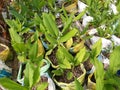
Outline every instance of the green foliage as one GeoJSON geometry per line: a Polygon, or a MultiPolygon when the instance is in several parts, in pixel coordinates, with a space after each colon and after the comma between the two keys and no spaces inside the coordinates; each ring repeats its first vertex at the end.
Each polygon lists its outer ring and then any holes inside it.
{"type": "Polygon", "coordinates": [[[75,78],[75,90],[84,90],[80,82],[75,78]]]}
{"type": "Polygon", "coordinates": [[[32,61],[33,60],[37,57],[38,51],[38,44],[36,40],[32,45],[30,50],[29,53],[29,57],[32,61]]]}
{"type": "Polygon", "coordinates": [[[24,71],[24,80],[25,86],[31,88],[35,85],[40,81],[40,67],[41,67],[43,62],[40,60],[35,63],[30,62],[32,61],[27,62],[26,67],[24,71]]]}
{"type": "Polygon", "coordinates": [[[110,67],[109,67],[112,74],[115,74],[117,71],[118,69],[119,71],[120,67],[119,57],[120,53],[120,46],[116,47],[115,48],[111,54],[110,57],[110,67]]]}
{"type": "Polygon", "coordinates": [[[85,59],[86,53],[87,52],[85,47],[81,49],[76,55],[74,61],[76,67],[78,65],[87,59],[88,57],[85,59]]]}
{"type": "Polygon", "coordinates": [[[71,30],[63,36],[59,38],[61,39],[58,39],[58,42],[64,42],[68,40],[72,37],[76,35],[75,34],[79,31],[77,30],[75,28],[71,30]]]}
{"type": "Polygon", "coordinates": [[[102,47],[102,40],[100,38],[92,47],[92,53],[91,51],[92,56],[90,57],[95,58],[100,54],[102,47]]]}
{"type": "Polygon", "coordinates": [[[103,80],[104,82],[104,73],[105,75],[104,71],[103,64],[96,59],[95,60],[95,64],[94,64],[96,69],[95,72],[96,86],[96,90],[103,90],[104,85],[103,80]]]}
{"type": "Polygon", "coordinates": [[[71,69],[71,64],[70,63],[71,59],[73,59],[72,55],[63,47],[59,47],[57,51],[56,56],[58,60],[59,66],[64,69],[71,69]]]}
{"type": "Polygon", "coordinates": [[[52,69],[52,73],[53,73],[58,76],[60,76],[65,72],[63,70],[58,68],[59,69],[53,70],[52,69]]]}
{"type": "MultiPolygon", "coordinates": [[[[66,33],[68,31],[71,24],[73,20],[73,14],[71,14],[69,18],[67,17],[68,18],[64,17],[65,21],[63,19],[64,23],[64,27],[62,31],[62,33],[66,33]]],[[[62,15],[62,17],[63,17],[63,16],[62,15]]]]}
{"type": "Polygon", "coordinates": [[[73,73],[71,72],[67,72],[67,78],[68,80],[72,79],[73,75],[73,73]]]}
{"type": "Polygon", "coordinates": [[[50,13],[49,14],[45,13],[43,13],[43,25],[41,23],[42,31],[45,35],[47,40],[53,45],[58,44],[58,45],[63,42],[65,42],[71,38],[71,37],[75,36],[75,34],[79,31],[74,28],[69,30],[70,24],[71,26],[72,18],[73,15],[70,16],[70,20],[69,18],[67,22],[66,20],[66,23],[61,33],[57,26],[55,21],[55,17],[50,13]],[[44,27],[42,26],[44,25],[44,27]]]}
{"type": "Polygon", "coordinates": [[[48,34],[51,34],[51,36],[53,36],[55,38],[56,37],[59,35],[59,30],[58,30],[57,26],[53,18],[52,14],[43,13],[43,22],[47,30],[48,34]],[[51,33],[52,33],[52,34],[51,33]]]}
{"type": "Polygon", "coordinates": [[[15,90],[13,89],[22,90],[28,90],[28,88],[26,87],[24,87],[20,85],[12,80],[11,80],[8,78],[0,78],[0,85],[2,85],[5,89],[10,90],[15,90]]]}
{"type": "Polygon", "coordinates": [[[37,88],[37,90],[45,90],[47,88],[48,84],[49,83],[44,82],[40,84],[37,88]]]}

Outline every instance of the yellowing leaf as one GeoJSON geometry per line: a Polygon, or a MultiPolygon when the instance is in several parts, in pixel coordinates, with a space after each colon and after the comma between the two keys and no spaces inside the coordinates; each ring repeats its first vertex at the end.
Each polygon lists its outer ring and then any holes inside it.
{"type": "Polygon", "coordinates": [[[73,52],[76,53],[77,52],[84,47],[85,40],[84,42],[84,40],[82,41],[73,47],[73,52]]]}
{"type": "Polygon", "coordinates": [[[82,62],[83,62],[86,55],[86,48],[85,47],[79,51],[75,57],[75,64],[76,66],[80,64],[82,62]]]}
{"type": "Polygon", "coordinates": [[[45,53],[44,48],[40,40],[38,40],[38,55],[37,56],[43,55],[45,53]]]}

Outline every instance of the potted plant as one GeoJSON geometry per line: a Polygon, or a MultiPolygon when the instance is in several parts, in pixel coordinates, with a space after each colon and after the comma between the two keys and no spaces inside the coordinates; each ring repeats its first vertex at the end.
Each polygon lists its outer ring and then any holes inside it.
{"type": "Polygon", "coordinates": [[[59,46],[57,52],[56,51],[56,56],[58,60],[58,67],[54,70],[52,71],[53,75],[53,78],[57,85],[64,90],[75,90],[75,86],[74,88],[75,85],[74,80],[76,77],[78,81],[82,84],[84,81],[85,76],[86,72],[86,71],[82,63],[83,61],[87,59],[89,55],[86,50],[85,47],[78,52],[75,56],[75,57],[69,53],[65,47],[61,46],[59,46]]]}
{"type": "MultiPolygon", "coordinates": [[[[69,29],[71,23],[69,22],[72,22],[68,20],[66,23],[68,23],[63,27],[62,31],[58,29],[57,25],[56,24],[54,16],[50,13],[49,14],[45,13],[43,13],[43,24],[40,26],[43,27],[42,30],[42,32],[45,36],[45,38],[49,44],[48,45],[49,48],[45,55],[45,58],[51,63],[52,67],[57,68],[57,65],[59,64],[56,64],[57,60],[55,56],[55,54],[59,45],[64,45],[64,43],[72,37],[78,32],[77,29],[73,28],[72,27],[69,31],[69,29]],[[56,62],[55,63],[53,62],[52,61],[52,60],[56,62]]],[[[72,14],[70,17],[70,20],[72,20],[72,14]]]]}

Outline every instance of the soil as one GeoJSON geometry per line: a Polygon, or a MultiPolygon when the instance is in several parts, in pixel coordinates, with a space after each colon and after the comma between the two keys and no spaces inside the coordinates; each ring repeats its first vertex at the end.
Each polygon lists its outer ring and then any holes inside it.
{"type": "Polygon", "coordinates": [[[77,66],[73,69],[75,70],[71,70],[69,69],[65,70],[63,75],[61,76],[55,76],[55,79],[59,82],[69,83],[75,80],[74,79],[75,76],[77,79],[81,74],[82,76],[83,72],[80,67],[81,66],[77,66]],[[67,74],[68,72],[72,72],[73,74],[74,77],[72,78],[73,79],[68,80],[67,78],[67,74]]]}
{"type": "MultiPolygon", "coordinates": [[[[58,28],[63,28],[61,27],[63,26],[62,19],[60,18],[56,18],[56,21],[58,28]]],[[[60,30],[61,30],[61,29],[60,29],[60,30]]]]}
{"type": "Polygon", "coordinates": [[[56,49],[55,47],[50,55],[48,55],[48,57],[53,64],[53,65],[57,66],[58,64],[57,58],[56,58],[57,46],[56,49]]]}
{"type": "Polygon", "coordinates": [[[74,37],[73,38],[73,43],[75,43],[71,46],[74,46],[82,41],[80,38],[81,37],[76,36],[74,37]]]}
{"type": "Polygon", "coordinates": [[[90,63],[90,60],[87,60],[83,63],[86,70],[86,71],[90,71],[93,65],[93,64],[90,63]]]}
{"type": "Polygon", "coordinates": [[[4,49],[5,51],[5,47],[4,47],[0,45],[0,51],[1,53],[4,49]]]}

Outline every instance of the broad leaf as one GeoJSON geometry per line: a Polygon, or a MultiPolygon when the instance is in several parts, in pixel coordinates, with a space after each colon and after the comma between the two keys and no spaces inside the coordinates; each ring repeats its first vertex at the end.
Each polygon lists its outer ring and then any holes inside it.
{"type": "Polygon", "coordinates": [[[5,89],[6,90],[16,90],[14,89],[19,90],[28,90],[28,88],[22,86],[12,80],[11,80],[8,78],[0,78],[0,85],[2,85],[5,89]]]}
{"type": "Polygon", "coordinates": [[[63,74],[63,70],[62,69],[58,69],[56,70],[52,70],[52,74],[53,73],[58,76],[61,76],[63,74]]]}
{"type": "Polygon", "coordinates": [[[21,53],[26,52],[26,48],[27,50],[26,45],[27,44],[25,44],[21,42],[22,43],[16,43],[12,44],[12,45],[14,49],[17,53],[21,53]]]}
{"type": "Polygon", "coordinates": [[[33,79],[34,71],[33,66],[29,61],[26,65],[26,67],[24,73],[24,80],[25,86],[31,88],[33,85],[33,79]]]}
{"type": "Polygon", "coordinates": [[[64,42],[68,40],[74,36],[76,35],[74,34],[76,34],[78,30],[74,29],[71,30],[67,33],[61,37],[60,38],[59,40],[58,38],[58,42],[64,42]]]}
{"type": "Polygon", "coordinates": [[[9,31],[11,38],[12,43],[21,43],[22,41],[22,39],[18,33],[12,28],[10,28],[9,31]]]}
{"type": "Polygon", "coordinates": [[[59,47],[58,50],[59,51],[66,57],[69,62],[72,62],[73,60],[73,56],[68,52],[66,48],[62,47],[59,47]]]}
{"type": "Polygon", "coordinates": [[[31,47],[29,51],[29,57],[32,61],[33,60],[37,57],[38,51],[38,42],[36,40],[33,45],[31,47]]]}
{"type": "Polygon", "coordinates": [[[59,47],[57,51],[56,56],[58,60],[59,66],[62,68],[67,69],[71,69],[71,65],[69,61],[70,61],[70,60],[69,56],[67,56],[63,53],[66,53],[62,50],[65,49],[63,47],[59,47]]]}
{"type": "Polygon", "coordinates": [[[75,90],[84,90],[80,82],[75,78],[75,90]]]}
{"type": "Polygon", "coordinates": [[[45,36],[48,41],[49,42],[54,45],[54,44],[58,43],[56,42],[58,41],[49,34],[45,33],[45,36]]]}
{"type": "Polygon", "coordinates": [[[120,69],[120,60],[119,62],[120,58],[120,46],[119,46],[117,47],[113,50],[113,51],[110,56],[110,71],[113,73],[111,74],[115,74],[117,71],[118,70],[120,69]]]}
{"type": "Polygon", "coordinates": [[[73,73],[71,72],[67,72],[67,78],[68,80],[72,79],[73,75],[73,73]]]}
{"type": "Polygon", "coordinates": [[[50,35],[51,33],[51,36],[57,37],[59,34],[59,30],[56,24],[54,19],[53,18],[52,14],[48,14],[44,13],[43,16],[43,22],[46,28],[49,33],[50,35]]]}
{"type": "Polygon", "coordinates": [[[92,47],[92,58],[93,58],[97,57],[100,53],[102,49],[102,39],[99,39],[92,47]]]}
{"type": "Polygon", "coordinates": [[[14,10],[9,10],[11,14],[15,16],[16,18],[20,20],[24,20],[24,17],[16,11],[14,10]]]}
{"type": "Polygon", "coordinates": [[[73,19],[73,14],[71,14],[71,15],[67,20],[67,22],[66,22],[62,31],[62,33],[64,33],[68,31],[73,19]]]}
{"type": "Polygon", "coordinates": [[[86,54],[86,48],[85,47],[79,51],[75,57],[75,61],[74,61],[76,66],[83,62],[85,58],[86,54]]]}
{"type": "Polygon", "coordinates": [[[96,90],[103,90],[104,85],[103,81],[104,81],[105,72],[104,71],[103,64],[97,59],[94,60],[95,69],[95,73],[96,85],[96,90]]]}
{"type": "Polygon", "coordinates": [[[9,20],[7,19],[5,20],[6,22],[10,27],[11,28],[13,28],[16,32],[20,32],[22,29],[22,25],[20,21],[18,20],[9,20]]]}
{"type": "Polygon", "coordinates": [[[46,82],[42,82],[37,88],[37,90],[46,90],[47,86],[48,86],[48,83],[46,82]]]}

